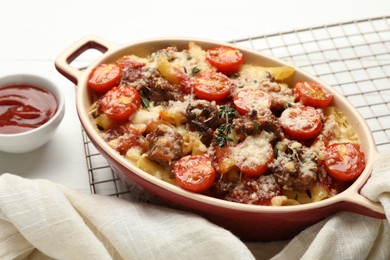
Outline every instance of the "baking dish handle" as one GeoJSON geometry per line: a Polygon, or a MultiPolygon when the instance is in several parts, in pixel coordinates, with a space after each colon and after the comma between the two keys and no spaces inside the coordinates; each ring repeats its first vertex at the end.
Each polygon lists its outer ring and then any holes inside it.
{"type": "Polygon", "coordinates": [[[77,85],[77,83],[82,73],[82,70],[75,68],[71,66],[71,62],[73,61],[83,53],[88,50],[95,49],[103,53],[108,51],[116,46],[116,44],[105,40],[96,36],[85,36],[73,44],[67,49],[58,56],[55,60],[55,66],[58,71],[65,77],[77,85]]]}
{"type": "Polygon", "coordinates": [[[348,206],[344,206],[347,210],[361,214],[367,216],[380,219],[384,219],[386,218],[386,214],[383,205],[379,202],[375,202],[367,198],[358,192],[359,193],[352,194],[348,197],[350,198],[345,201],[350,203],[349,204],[348,206]]]}

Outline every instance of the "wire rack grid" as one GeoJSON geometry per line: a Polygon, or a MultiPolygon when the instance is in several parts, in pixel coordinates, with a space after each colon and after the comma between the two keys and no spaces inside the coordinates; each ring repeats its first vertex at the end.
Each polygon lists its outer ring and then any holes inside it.
{"type": "MultiPolygon", "coordinates": [[[[296,66],[318,77],[344,95],[361,114],[368,124],[373,135],[378,151],[382,153],[390,151],[390,16],[386,16],[347,22],[304,29],[233,40],[231,42],[239,46],[243,46],[278,58],[296,66]]],[[[130,199],[134,199],[130,191],[121,183],[105,160],[94,147],[83,131],[83,138],[87,163],[91,193],[115,196],[130,199]]]]}

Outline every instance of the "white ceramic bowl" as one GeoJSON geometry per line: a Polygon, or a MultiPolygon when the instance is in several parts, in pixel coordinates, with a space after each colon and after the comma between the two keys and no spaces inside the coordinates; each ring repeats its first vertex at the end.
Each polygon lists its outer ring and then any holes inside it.
{"type": "Polygon", "coordinates": [[[53,94],[57,100],[57,111],[51,119],[42,125],[25,132],[13,134],[0,134],[0,151],[12,153],[24,153],[32,151],[46,144],[52,137],[63,118],[65,110],[63,94],[54,83],[47,79],[40,76],[28,74],[17,74],[6,76],[0,78],[0,87],[18,84],[27,84],[45,89],[53,94]]]}

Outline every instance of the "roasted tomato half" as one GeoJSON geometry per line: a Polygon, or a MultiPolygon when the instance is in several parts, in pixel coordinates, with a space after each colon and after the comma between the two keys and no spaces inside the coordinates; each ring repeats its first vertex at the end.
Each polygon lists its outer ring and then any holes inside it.
{"type": "Polygon", "coordinates": [[[97,67],[93,69],[89,76],[87,84],[90,88],[98,92],[105,92],[118,85],[121,79],[122,73],[122,69],[120,65],[113,63],[109,63],[111,64],[102,64],[97,67]]]}
{"type": "Polygon", "coordinates": [[[336,143],[327,147],[325,151],[325,156],[324,161],[325,167],[329,175],[335,179],[341,181],[352,181],[358,178],[363,171],[365,167],[365,161],[364,154],[357,145],[350,143],[336,143]]]}
{"type": "Polygon", "coordinates": [[[303,104],[307,106],[311,106],[317,108],[324,108],[328,106],[331,102],[333,97],[334,96],[330,93],[319,84],[315,82],[297,82],[295,85],[294,91],[297,95],[298,96],[298,100],[302,102],[303,104]]]}
{"type": "Polygon", "coordinates": [[[321,133],[323,126],[321,116],[318,111],[314,108],[309,106],[293,106],[295,107],[290,107],[283,111],[280,118],[280,121],[283,131],[288,135],[294,139],[302,141],[312,139],[316,137],[321,133]]]}
{"type": "Polygon", "coordinates": [[[214,182],[215,176],[215,171],[212,165],[211,159],[207,156],[201,155],[189,155],[184,157],[177,161],[174,167],[174,171],[175,177],[180,187],[186,190],[199,193],[205,191],[211,187],[214,182]]]}
{"type": "Polygon", "coordinates": [[[124,85],[122,86],[114,87],[105,94],[102,98],[101,103],[102,111],[110,118],[114,120],[125,120],[129,118],[133,113],[137,111],[140,106],[141,101],[140,96],[138,92],[135,88],[128,86],[124,85]]]}
{"type": "Polygon", "coordinates": [[[244,60],[243,54],[238,50],[234,48],[227,46],[217,46],[207,51],[206,56],[207,61],[213,66],[220,72],[229,75],[236,73],[238,71],[244,60]]]}

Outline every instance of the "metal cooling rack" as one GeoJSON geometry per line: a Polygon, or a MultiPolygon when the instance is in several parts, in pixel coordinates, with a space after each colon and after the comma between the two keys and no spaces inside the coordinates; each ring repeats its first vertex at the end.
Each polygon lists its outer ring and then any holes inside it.
{"type": "MultiPolygon", "coordinates": [[[[379,152],[390,152],[390,16],[386,16],[304,29],[234,40],[231,42],[241,46],[248,47],[283,60],[300,68],[318,77],[332,86],[341,93],[356,107],[368,124],[372,132],[379,152]]],[[[105,160],[94,147],[83,131],[83,137],[91,191],[92,193],[132,198],[130,192],[114,174],[105,160]]]]}

